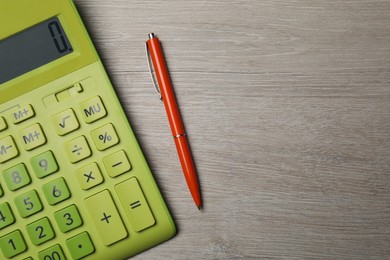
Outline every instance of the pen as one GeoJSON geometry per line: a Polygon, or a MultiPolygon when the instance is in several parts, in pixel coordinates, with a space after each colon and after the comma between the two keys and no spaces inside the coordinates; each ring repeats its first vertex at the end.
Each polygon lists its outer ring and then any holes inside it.
{"type": "MultiPolygon", "coordinates": [[[[158,89],[152,74],[152,79],[156,90],[159,94],[164,104],[171,129],[182,168],[186,181],[194,201],[199,210],[201,209],[201,200],[198,181],[196,172],[186,135],[184,129],[179,110],[174,93],[169,75],[163,53],[159,40],[153,33],[149,33],[149,38],[146,44],[147,52],[150,56],[152,60],[160,90],[158,89]]],[[[148,55],[149,68],[151,73],[151,65],[148,55]]]]}

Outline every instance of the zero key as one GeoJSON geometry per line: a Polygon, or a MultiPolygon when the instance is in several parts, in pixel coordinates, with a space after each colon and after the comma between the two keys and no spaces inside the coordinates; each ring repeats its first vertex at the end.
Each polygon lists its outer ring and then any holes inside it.
{"type": "Polygon", "coordinates": [[[104,245],[108,246],[117,242],[127,237],[128,235],[127,230],[126,230],[119,214],[111,196],[108,190],[103,191],[85,199],[85,204],[91,219],[104,245]]]}

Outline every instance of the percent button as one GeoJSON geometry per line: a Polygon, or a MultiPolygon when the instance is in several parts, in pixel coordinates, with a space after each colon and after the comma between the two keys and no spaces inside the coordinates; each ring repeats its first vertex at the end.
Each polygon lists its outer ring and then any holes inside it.
{"type": "Polygon", "coordinates": [[[107,149],[119,143],[119,139],[116,133],[114,126],[112,124],[108,124],[96,129],[91,132],[91,135],[96,146],[98,150],[102,151],[107,149]]]}

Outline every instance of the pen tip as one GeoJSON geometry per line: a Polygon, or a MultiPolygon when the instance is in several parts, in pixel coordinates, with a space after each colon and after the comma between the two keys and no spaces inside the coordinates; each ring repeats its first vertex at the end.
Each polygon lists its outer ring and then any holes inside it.
{"type": "Polygon", "coordinates": [[[198,207],[197,205],[198,210],[202,210],[202,208],[200,204],[198,207]]]}

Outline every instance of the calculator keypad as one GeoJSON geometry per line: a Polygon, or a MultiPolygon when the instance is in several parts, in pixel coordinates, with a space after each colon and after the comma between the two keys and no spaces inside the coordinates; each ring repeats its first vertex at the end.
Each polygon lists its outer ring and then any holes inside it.
{"type": "Polygon", "coordinates": [[[132,169],[128,154],[120,148],[114,149],[121,143],[120,136],[114,124],[107,120],[108,113],[101,96],[94,96],[81,101],[77,107],[64,109],[49,116],[49,126],[37,121],[37,110],[30,104],[19,106],[5,116],[0,116],[0,164],[8,165],[0,171],[5,181],[0,184],[0,197],[8,192],[5,187],[11,192],[17,192],[12,205],[7,202],[0,203],[0,231],[13,226],[19,214],[26,222],[24,229],[12,229],[0,238],[0,248],[6,258],[12,258],[28,250],[26,239],[39,248],[38,259],[66,259],[64,250],[67,250],[73,259],[81,259],[95,252],[94,240],[98,238],[103,245],[110,246],[130,236],[131,232],[123,221],[130,223],[133,231],[139,232],[154,225],[156,221],[143,194],[140,184],[134,176],[129,179],[123,179],[110,188],[102,185],[107,179],[118,178],[132,169]],[[72,204],[72,194],[67,182],[67,178],[74,178],[79,185],[72,187],[87,192],[82,205],[72,204]],[[73,171],[65,173],[73,176],[55,175],[62,170],[61,163],[63,159],[75,167],[73,171]],[[94,226],[98,236],[93,238],[83,227],[85,218],[94,226]],[[45,145],[52,141],[57,142],[62,154],[53,148],[45,149],[45,145]],[[63,245],[53,242],[61,234],[69,234],[63,245]],[[51,216],[42,215],[46,207],[58,207],[51,216]],[[18,161],[14,158],[26,153],[33,153],[28,160],[18,161]],[[44,131],[54,131],[59,140],[51,140],[50,135],[46,135],[44,131]],[[43,182],[38,190],[36,185],[29,189],[34,182],[43,182]],[[88,125],[90,131],[76,132],[88,125]],[[18,127],[19,131],[6,131],[18,127]],[[93,156],[100,153],[96,161],[93,156]],[[85,211],[89,218],[80,213],[85,211]],[[12,125],[6,124],[9,119],[12,125]],[[84,207],[81,212],[78,207],[84,207]]]}

